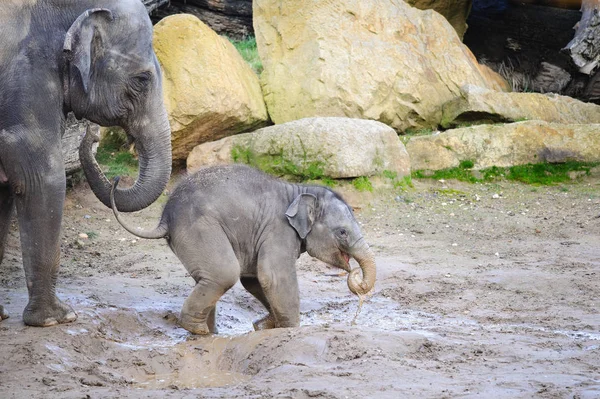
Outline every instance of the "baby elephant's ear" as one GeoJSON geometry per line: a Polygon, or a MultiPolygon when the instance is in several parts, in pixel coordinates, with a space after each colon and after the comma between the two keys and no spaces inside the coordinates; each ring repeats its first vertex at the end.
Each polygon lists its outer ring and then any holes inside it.
{"type": "Polygon", "coordinates": [[[291,226],[296,230],[301,239],[305,239],[308,234],[311,230],[313,223],[315,219],[315,215],[317,200],[316,196],[309,194],[302,194],[296,197],[285,213],[291,226]]]}

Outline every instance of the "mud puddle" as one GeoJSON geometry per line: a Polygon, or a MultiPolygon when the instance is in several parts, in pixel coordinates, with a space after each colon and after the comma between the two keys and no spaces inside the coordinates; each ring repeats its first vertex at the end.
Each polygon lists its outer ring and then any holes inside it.
{"type": "MultiPolygon", "coordinates": [[[[365,234],[376,255],[378,270],[376,289],[352,324],[359,302],[347,289],[346,276],[304,255],[299,259],[297,269],[300,287],[301,327],[253,332],[252,321],[266,315],[261,305],[238,284],[219,301],[216,337],[194,337],[174,322],[194,283],[163,241],[133,240],[84,186],[69,193],[65,212],[58,293],[80,316],[74,323],[43,329],[25,327],[20,319],[27,300],[17,232],[12,230],[5,259],[0,268],[0,301],[12,316],[0,323],[0,397],[5,398],[204,398],[420,398],[600,398],[600,279],[600,179],[594,177],[566,187],[534,188],[517,184],[470,185],[454,182],[416,182],[411,192],[366,194],[353,199],[365,234]],[[82,247],[76,243],[80,233],[93,232],[82,247]]],[[[160,214],[160,203],[147,210],[127,216],[138,226],[153,227],[160,214]]]]}

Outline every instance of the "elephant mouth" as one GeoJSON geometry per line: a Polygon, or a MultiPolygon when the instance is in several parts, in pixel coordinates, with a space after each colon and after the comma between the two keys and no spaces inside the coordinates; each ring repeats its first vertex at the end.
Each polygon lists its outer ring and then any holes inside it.
{"type": "Polygon", "coordinates": [[[350,255],[342,251],[340,251],[340,257],[342,261],[341,264],[342,265],[341,268],[346,271],[349,272],[351,271],[350,263],[350,255]]]}

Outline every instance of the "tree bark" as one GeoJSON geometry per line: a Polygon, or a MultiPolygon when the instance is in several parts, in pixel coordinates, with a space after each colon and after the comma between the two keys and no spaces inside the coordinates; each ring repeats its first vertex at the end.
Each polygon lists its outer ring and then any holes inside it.
{"type": "Polygon", "coordinates": [[[583,0],[581,9],[582,13],[581,19],[575,26],[576,32],[574,37],[563,50],[570,55],[574,63],[579,67],[579,71],[589,75],[594,71],[600,62],[600,0],[583,0]]]}
{"type": "Polygon", "coordinates": [[[149,14],[151,13],[159,7],[165,5],[169,3],[169,0],[142,0],[142,2],[146,8],[146,9],[149,14]]]}
{"type": "Polygon", "coordinates": [[[87,125],[90,124],[91,128],[97,133],[99,130],[99,126],[90,122],[85,120],[79,121],[70,112],[65,123],[65,130],[61,142],[66,175],[68,176],[81,169],[78,150],[83,137],[85,134],[87,125]]]}

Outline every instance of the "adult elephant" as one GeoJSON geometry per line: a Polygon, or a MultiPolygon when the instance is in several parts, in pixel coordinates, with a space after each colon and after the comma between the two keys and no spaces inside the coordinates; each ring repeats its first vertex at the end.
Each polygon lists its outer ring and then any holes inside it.
{"type": "MultiPolygon", "coordinates": [[[[170,177],[171,167],[170,129],[163,101],[160,68],[152,47],[152,24],[140,0],[11,0],[3,3],[0,15],[0,262],[2,257],[11,215],[16,206],[29,300],[23,314],[24,323],[34,326],[46,326],[75,320],[77,316],[71,308],[56,297],[55,287],[59,265],[61,222],[66,189],[64,164],[61,153],[61,138],[67,113],[71,110],[77,118],[84,118],[104,126],[121,126],[135,143],[139,156],[140,174],[134,185],[117,193],[115,197],[117,208],[123,211],[136,211],[148,206],[160,195],[170,177]]],[[[82,154],[81,161],[92,190],[103,203],[110,207],[110,184],[100,170],[91,154],[82,154]]],[[[0,304],[0,319],[8,316],[0,304]]]]}

